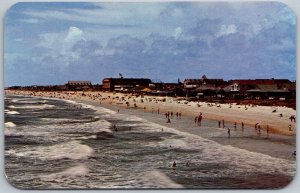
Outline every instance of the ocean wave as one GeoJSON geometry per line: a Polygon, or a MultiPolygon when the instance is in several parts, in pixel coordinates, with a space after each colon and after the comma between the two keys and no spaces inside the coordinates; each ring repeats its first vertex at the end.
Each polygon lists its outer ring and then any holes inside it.
{"type": "Polygon", "coordinates": [[[82,103],[71,100],[65,99],[61,99],[61,100],[70,104],[75,107],[79,108],[83,108],[97,110],[97,108],[95,106],[82,103]]]}
{"type": "Polygon", "coordinates": [[[26,104],[43,104],[47,103],[47,100],[33,100],[35,101],[29,100],[13,100],[11,101],[15,103],[26,104]]]}
{"type": "Polygon", "coordinates": [[[42,105],[32,105],[20,106],[16,106],[12,105],[8,106],[8,108],[15,109],[43,109],[52,108],[55,106],[53,105],[44,104],[42,105]]]}
{"type": "Polygon", "coordinates": [[[93,153],[93,149],[87,145],[82,144],[78,141],[74,140],[69,142],[57,144],[52,146],[40,146],[29,148],[23,148],[11,150],[9,150],[5,153],[16,156],[21,157],[26,157],[37,158],[43,160],[54,160],[66,158],[77,160],[82,159],[86,159],[93,153]]]}
{"type": "Polygon", "coordinates": [[[20,114],[19,112],[15,111],[5,110],[5,114],[13,115],[20,114]]]}
{"type": "Polygon", "coordinates": [[[89,172],[90,170],[85,166],[87,165],[82,164],[78,164],[78,165],[68,168],[65,170],[61,172],[51,174],[47,176],[44,177],[50,179],[52,179],[51,180],[59,178],[71,177],[75,177],[86,176],[89,172]]]}
{"type": "Polygon", "coordinates": [[[16,124],[12,122],[6,122],[5,125],[5,127],[16,127],[16,124]]]}
{"type": "Polygon", "coordinates": [[[182,185],[178,184],[173,181],[167,176],[163,173],[157,170],[153,170],[155,171],[151,171],[144,173],[140,176],[143,181],[144,185],[143,188],[147,188],[147,187],[151,188],[155,187],[156,188],[184,188],[182,185]]]}

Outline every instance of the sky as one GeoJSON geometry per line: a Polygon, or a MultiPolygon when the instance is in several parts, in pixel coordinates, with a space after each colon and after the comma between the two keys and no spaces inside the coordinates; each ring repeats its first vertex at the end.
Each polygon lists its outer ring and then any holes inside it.
{"type": "Polygon", "coordinates": [[[4,80],[5,86],[45,85],[55,85],[64,84],[70,80],[89,80],[96,84],[101,84],[104,77],[118,77],[120,72],[124,77],[149,78],[154,81],[171,82],[177,82],[178,78],[182,81],[187,78],[200,78],[205,74],[208,78],[239,79],[274,78],[296,80],[296,18],[293,12],[287,5],[277,2],[172,2],[164,3],[160,2],[152,3],[72,3],[52,2],[44,3],[29,2],[16,4],[7,11],[4,23],[4,80]]]}

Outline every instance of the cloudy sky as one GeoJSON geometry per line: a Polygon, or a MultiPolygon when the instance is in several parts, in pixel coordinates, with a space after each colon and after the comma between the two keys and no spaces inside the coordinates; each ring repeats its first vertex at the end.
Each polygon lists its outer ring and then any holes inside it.
{"type": "Polygon", "coordinates": [[[222,3],[205,3],[201,2],[187,3],[174,3],[17,3],[6,13],[4,31],[4,66],[5,86],[22,85],[36,85],[63,84],[70,80],[90,80],[94,83],[101,83],[104,77],[117,77],[120,72],[125,77],[146,77],[156,81],[171,82],[176,82],[178,78],[182,80],[186,78],[199,78],[204,74],[209,78],[237,79],[246,78],[287,78],[291,80],[296,80],[295,62],[296,44],[295,40],[296,32],[296,18],[292,11],[284,4],[274,2],[222,3]]]}

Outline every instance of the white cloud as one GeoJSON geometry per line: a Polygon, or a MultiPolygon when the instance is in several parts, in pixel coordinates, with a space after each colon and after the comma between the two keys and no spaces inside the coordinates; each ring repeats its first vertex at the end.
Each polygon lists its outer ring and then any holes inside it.
{"type": "Polygon", "coordinates": [[[72,43],[76,42],[80,40],[85,40],[85,38],[83,36],[83,31],[80,29],[76,27],[70,27],[67,35],[64,40],[66,42],[72,42],[72,43]]]}
{"type": "Polygon", "coordinates": [[[174,38],[177,39],[180,37],[183,32],[183,31],[181,27],[177,27],[174,32],[173,35],[174,38]]]}
{"type": "Polygon", "coordinates": [[[217,37],[220,37],[221,36],[233,34],[237,32],[237,27],[233,24],[229,24],[231,25],[221,25],[220,30],[217,35],[217,37]]]}
{"type": "Polygon", "coordinates": [[[43,47],[45,48],[58,50],[57,49],[62,45],[57,43],[63,41],[62,35],[63,37],[63,33],[59,32],[57,33],[48,33],[42,34],[39,36],[40,40],[40,42],[36,45],[39,46],[43,47]]]}

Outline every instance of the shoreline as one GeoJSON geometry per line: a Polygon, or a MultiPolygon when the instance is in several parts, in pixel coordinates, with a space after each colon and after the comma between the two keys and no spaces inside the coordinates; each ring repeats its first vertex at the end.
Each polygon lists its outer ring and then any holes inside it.
{"type": "Polygon", "coordinates": [[[243,133],[239,127],[236,131],[232,129],[232,134],[229,140],[228,137],[226,128],[222,129],[217,128],[217,124],[213,121],[209,120],[203,121],[203,126],[199,127],[193,123],[193,119],[188,116],[182,117],[182,122],[181,120],[177,120],[175,116],[171,119],[171,123],[166,123],[164,115],[150,112],[148,111],[142,111],[139,109],[122,107],[120,108],[117,106],[106,104],[98,104],[94,101],[80,100],[74,100],[77,102],[95,106],[103,107],[117,112],[119,109],[119,113],[133,115],[161,125],[165,127],[169,127],[177,130],[202,137],[216,142],[222,145],[229,145],[237,148],[246,150],[252,152],[260,153],[274,157],[294,161],[295,157],[291,154],[296,150],[296,137],[292,136],[287,136],[275,134],[269,134],[269,137],[267,137],[264,131],[259,138],[253,129],[249,127],[245,127],[245,131],[243,133]]]}
{"type": "Polygon", "coordinates": [[[149,96],[137,97],[130,94],[116,93],[109,92],[73,91],[54,92],[44,91],[30,91],[6,90],[6,94],[11,94],[57,98],[75,100],[93,101],[99,104],[107,104],[125,108],[129,106],[125,104],[128,103],[130,108],[134,108],[134,104],[136,105],[136,109],[145,110],[150,112],[159,110],[161,113],[172,112],[174,113],[179,112],[186,116],[194,117],[200,114],[199,112],[203,113],[203,120],[209,120],[220,121],[225,120],[225,123],[230,123],[232,124],[236,122],[239,127],[242,121],[246,127],[246,125],[253,128],[256,123],[260,125],[262,130],[266,130],[267,126],[269,128],[269,132],[271,133],[289,136],[296,136],[296,123],[290,121],[289,116],[296,115],[296,111],[291,108],[283,107],[257,106],[249,106],[233,104],[221,104],[202,102],[190,102],[172,97],[161,97],[149,96]],[[291,130],[289,129],[289,125],[291,125],[291,130]]]}
{"type": "MultiPolygon", "coordinates": [[[[259,137],[252,127],[245,123],[245,132],[241,131],[240,125],[238,125],[236,131],[233,127],[233,124],[226,119],[226,127],[223,129],[218,127],[218,122],[213,119],[208,119],[205,113],[201,128],[194,123],[194,117],[186,111],[182,110],[182,120],[177,120],[175,114],[170,123],[167,123],[164,115],[165,107],[161,105],[159,114],[155,111],[155,107],[151,108],[148,106],[144,109],[138,106],[137,108],[127,106],[123,104],[116,104],[111,101],[114,99],[108,100],[104,98],[105,102],[101,101],[101,105],[98,100],[89,99],[89,97],[68,97],[62,98],[62,96],[57,97],[57,98],[76,101],[82,103],[96,106],[97,107],[103,107],[118,112],[131,115],[134,115],[147,120],[161,125],[165,127],[170,127],[180,131],[196,135],[216,142],[222,145],[230,145],[234,147],[268,155],[273,157],[291,160],[296,160],[292,155],[293,151],[296,150],[296,136],[283,135],[275,133],[269,133],[268,137],[263,129],[259,137]],[[232,133],[230,139],[228,139],[227,131],[227,127],[231,127],[232,133]]],[[[112,95],[114,93],[108,93],[112,95]]],[[[160,104],[158,102],[154,104],[160,104]]]]}

